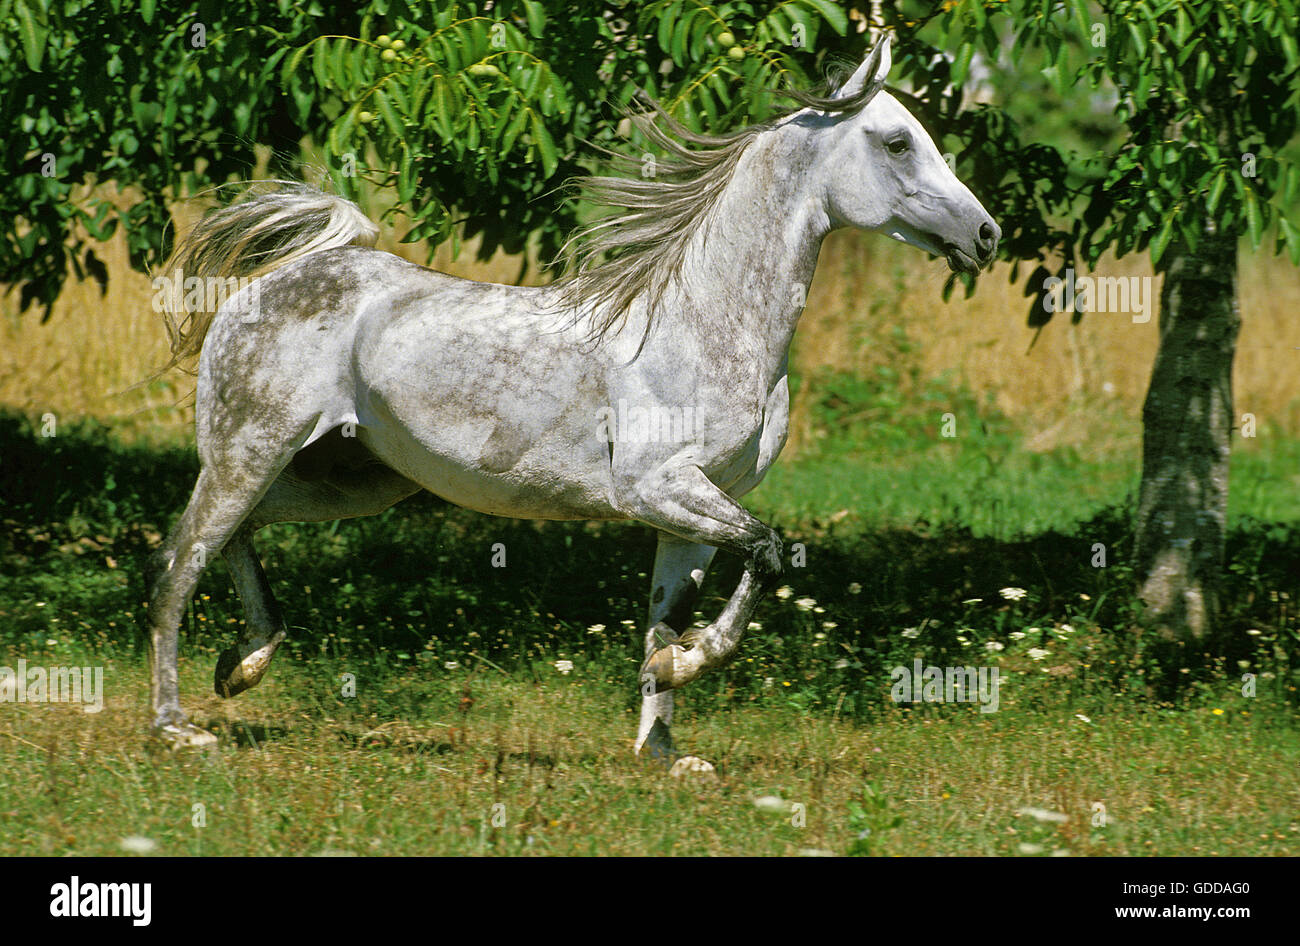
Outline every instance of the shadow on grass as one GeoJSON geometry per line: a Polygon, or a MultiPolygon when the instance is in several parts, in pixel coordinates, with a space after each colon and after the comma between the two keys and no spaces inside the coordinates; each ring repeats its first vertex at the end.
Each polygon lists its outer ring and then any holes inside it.
{"type": "MultiPolygon", "coordinates": [[[[508,520],[479,515],[422,494],[377,517],[338,523],[274,525],[259,535],[259,547],[300,654],[444,665],[479,663],[524,676],[559,658],[603,661],[633,700],[654,533],[636,523],[563,523],[508,520]]],[[[930,661],[970,663],[972,640],[989,647],[1029,628],[1044,635],[1055,625],[1092,626],[1113,639],[1115,654],[1133,654],[1140,642],[1127,557],[1132,545],[1127,511],[1110,507],[1068,535],[1053,532],[1004,540],[974,536],[961,522],[884,530],[797,522],[786,530],[787,551],[802,542],[807,560],[785,574],[790,593],[763,601],[743,656],[722,678],[733,691],[761,693],[775,678],[824,702],[839,688],[856,686],[923,648],[930,661]],[[1018,603],[1000,594],[1008,587],[1028,590],[1018,603]],[[1096,566],[1099,545],[1105,547],[1106,567],[1096,566]]],[[[183,508],[198,468],[191,450],[125,447],[98,423],[63,425],[54,437],[43,437],[22,417],[0,413],[0,492],[5,502],[0,550],[0,644],[17,645],[57,635],[81,635],[97,646],[143,645],[137,626],[143,592],[137,565],[183,508]]],[[[1296,654],[1294,607],[1300,592],[1300,528],[1248,521],[1231,532],[1219,637],[1165,668],[1171,674],[1257,657],[1259,645],[1247,630],[1269,632],[1289,662],[1296,654]]],[[[208,570],[182,629],[188,647],[216,648],[231,637],[242,612],[223,565],[208,570]]],[[[740,563],[721,555],[706,584],[700,612],[712,618],[737,579],[740,563]]]]}

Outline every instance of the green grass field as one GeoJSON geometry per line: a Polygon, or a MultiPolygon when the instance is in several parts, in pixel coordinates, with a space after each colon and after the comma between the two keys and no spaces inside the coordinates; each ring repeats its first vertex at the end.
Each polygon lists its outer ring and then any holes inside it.
{"type": "MultiPolygon", "coordinates": [[[[1135,626],[1127,519],[1138,466],[1133,437],[1094,459],[1070,449],[1031,454],[1012,424],[957,392],[945,391],[911,409],[861,400],[847,418],[825,397],[819,417],[836,435],[777,467],[749,504],[803,549],[804,563],[760,609],[736,663],[682,691],[674,733],[681,748],[715,762],[719,778],[677,778],[630,755],[636,724],[638,654],[654,537],[638,524],[537,523],[490,519],[420,495],[379,517],[335,524],[274,526],[260,534],[260,550],[293,632],[262,686],[229,702],[211,694],[212,667],[243,615],[222,563],[208,569],[182,628],[182,700],[194,719],[222,736],[218,749],[199,755],[168,755],[147,738],[147,660],[138,622],[143,594],[136,564],[183,507],[197,464],[188,446],[126,445],[93,423],[65,425],[50,439],[13,414],[0,416],[0,478],[4,499],[0,578],[0,665],[103,666],[106,705],[96,714],[71,704],[0,704],[0,854],[120,854],[124,837],[148,838],[158,854],[720,854],[1039,855],[1295,854],[1300,851],[1300,738],[1296,710],[1300,575],[1300,442],[1270,435],[1236,452],[1228,572],[1221,634],[1201,651],[1157,664],[1135,626]],[[891,701],[891,667],[925,664],[996,666],[1001,676],[999,708],[891,701]],[[940,409],[958,416],[957,438],[936,434],[940,409]],[[494,542],[506,544],[507,567],[491,567],[494,542]],[[1097,542],[1106,546],[1107,567],[1093,567],[1097,542]],[[1243,674],[1253,674],[1254,696],[1243,696],[1243,674]]],[[[738,575],[738,562],[720,558],[707,583],[699,617],[714,615],[738,575]]]]}

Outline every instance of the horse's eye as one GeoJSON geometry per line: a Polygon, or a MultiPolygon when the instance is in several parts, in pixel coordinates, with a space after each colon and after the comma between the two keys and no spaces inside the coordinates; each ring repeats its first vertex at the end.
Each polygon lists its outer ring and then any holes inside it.
{"type": "Polygon", "coordinates": [[[907,139],[902,137],[891,140],[887,144],[887,148],[891,154],[897,155],[906,152],[909,146],[907,139]]]}

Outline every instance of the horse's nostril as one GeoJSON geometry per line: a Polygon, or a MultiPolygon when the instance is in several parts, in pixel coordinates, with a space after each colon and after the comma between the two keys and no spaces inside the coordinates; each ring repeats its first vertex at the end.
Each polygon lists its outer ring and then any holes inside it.
{"type": "Polygon", "coordinates": [[[997,241],[997,235],[993,227],[988,223],[982,223],[979,229],[977,243],[977,254],[981,263],[989,261],[992,257],[997,241]]]}

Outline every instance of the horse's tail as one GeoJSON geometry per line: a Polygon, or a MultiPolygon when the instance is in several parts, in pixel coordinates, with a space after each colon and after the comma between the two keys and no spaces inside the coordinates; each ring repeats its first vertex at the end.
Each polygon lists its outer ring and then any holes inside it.
{"type": "Polygon", "coordinates": [[[158,293],[172,354],[163,371],[198,356],[217,307],[207,304],[207,290],[196,294],[205,301],[191,308],[189,300],[196,297],[185,289],[186,282],[197,276],[201,287],[210,279],[243,281],[256,278],[314,252],[349,245],[374,247],[380,230],[353,202],[302,183],[275,180],[253,183],[274,185],[276,190],[248,195],[234,203],[209,211],[177,246],[164,267],[165,283],[172,291],[158,293]]]}

